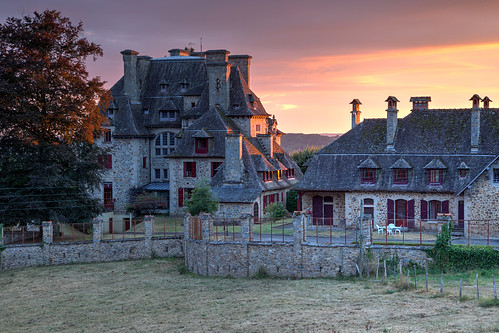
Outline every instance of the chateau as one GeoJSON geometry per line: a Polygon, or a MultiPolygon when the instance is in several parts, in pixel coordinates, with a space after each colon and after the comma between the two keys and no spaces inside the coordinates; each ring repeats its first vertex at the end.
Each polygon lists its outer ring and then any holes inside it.
{"type": "Polygon", "coordinates": [[[102,190],[95,194],[102,199],[107,210],[117,213],[124,213],[129,202],[131,190],[136,189],[147,191],[162,199],[166,210],[173,214],[180,214],[197,182],[207,178],[220,202],[219,214],[230,216],[246,213],[262,218],[266,206],[273,202],[285,202],[289,190],[302,176],[299,167],[280,146],[280,138],[284,133],[278,130],[276,119],[267,113],[260,100],[250,88],[250,55],[231,55],[225,50],[209,50],[205,52],[171,49],[169,57],[155,58],[140,56],[138,52],[131,50],[122,51],[124,66],[124,76],[111,88],[112,100],[107,112],[110,123],[100,144],[108,148],[109,154],[102,161],[105,167],[102,190]]]}
{"type": "Polygon", "coordinates": [[[353,225],[361,213],[373,216],[373,227],[390,223],[410,229],[422,220],[422,226],[436,222],[439,214],[450,214],[456,223],[455,228],[465,231],[468,223],[499,220],[499,109],[489,108],[490,99],[474,95],[471,99],[473,107],[466,109],[429,109],[431,97],[411,97],[412,111],[402,119],[398,119],[397,98],[390,95],[387,100],[387,119],[367,119],[360,121],[360,100],[354,99],[351,103],[352,129],[335,141],[318,152],[308,163],[308,168],[302,181],[295,187],[301,198],[302,209],[312,212],[316,224],[353,225]]]}

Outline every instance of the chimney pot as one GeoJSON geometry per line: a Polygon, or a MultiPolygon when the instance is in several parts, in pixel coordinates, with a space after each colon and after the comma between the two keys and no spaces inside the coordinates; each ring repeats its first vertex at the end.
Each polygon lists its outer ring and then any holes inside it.
{"type": "Polygon", "coordinates": [[[352,129],[360,123],[360,114],[361,116],[360,105],[362,104],[359,99],[354,99],[353,101],[348,104],[352,104],[352,109],[351,114],[352,114],[351,118],[352,122],[352,129]]]}

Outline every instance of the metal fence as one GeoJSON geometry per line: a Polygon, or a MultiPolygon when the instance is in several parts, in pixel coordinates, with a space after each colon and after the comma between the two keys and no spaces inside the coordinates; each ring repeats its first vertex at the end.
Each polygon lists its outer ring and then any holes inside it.
{"type": "Polygon", "coordinates": [[[252,228],[250,228],[250,240],[257,242],[291,242],[293,239],[293,222],[292,218],[259,218],[257,219],[253,219],[252,224],[252,228]]]}
{"type": "Polygon", "coordinates": [[[215,241],[236,241],[241,240],[241,219],[235,218],[214,218],[210,224],[209,227],[210,240],[215,241]]]}
{"type": "Polygon", "coordinates": [[[5,227],[1,228],[2,232],[0,244],[6,245],[13,244],[33,244],[42,243],[42,225],[28,225],[26,226],[17,226],[5,227]]]}
{"type": "Polygon", "coordinates": [[[59,223],[53,224],[53,242],[68,242],[93,241],[93,222],[88,222],[86,223],[75,223],[65,224],[59,223]]]}
{"type": "Polygon", "coordinates": [[[163,216],[155,218],[153,228],[153,237],[180,237],[184,235],[184,218],[180,216],[163,216]]]}

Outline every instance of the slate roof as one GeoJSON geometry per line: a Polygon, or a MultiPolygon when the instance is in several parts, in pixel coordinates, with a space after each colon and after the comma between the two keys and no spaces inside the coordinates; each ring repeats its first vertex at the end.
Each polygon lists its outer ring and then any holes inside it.
{"type": "Polygon", "coordinates": [[[404,118],[398,120],[394,151],[386,151],[386,119],[367,119],[318,152],[308,164],[307,172],[295,189],[309,191],[375,191],[438,192],[457,193],[481,172],[499,153],[499,109],[481,109],[480,122],[480,142],[477,153],[471,153],[470,139],[471,135],[471,109],[429,109],[414,111],[404,118]],[[377,173],[377,182],[373,185],[361,184],[360,172],[357,167],[370,158],[380,167],[377,173]],[[393,185],[392,168],[402,158],[411,166],[408,185],[393,185]],[[441,186],[428,186],[425,168],[444,169],[444,179],[441,186]],[[462,168],[463,164],[469,168],[467,178],[460,179],[458,169],[462,168]]]}

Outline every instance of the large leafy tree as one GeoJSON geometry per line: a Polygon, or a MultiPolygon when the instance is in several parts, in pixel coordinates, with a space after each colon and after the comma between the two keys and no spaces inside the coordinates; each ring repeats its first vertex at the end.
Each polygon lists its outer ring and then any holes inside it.
{"type": "Polygon", "coordinates": [[[203,212],[204,213],[212,214],[218,211],[219,205],[218,200],[212,191],[210,185],[206,179],[201,179],[196,185],[193,191],[191,198],[186,202],[186,206],[189,213],[194,216],[198,215],[203,212]]]}
{"type": "Polygon", "coordinates": [[[97,156],[102,153],[92,140],[99,134],[106,119],[100,109],[106,105],[109,97],[100,78],[90,78],[86,69],[86,61],[88,57],[96,58],[102,55],[102,49],[81,36],[83,32],[82,23],[74,25],[58,11],[49,10],[20,18],[8,18],[4,24],[0,24],[0,219],[8,225],[35,221],[50,220],[64,222],[75,222],[85,220],[95,215],[98,211],[95,200],[91,198],[89,192],[99,184],[101,168],[97,156]]]}

